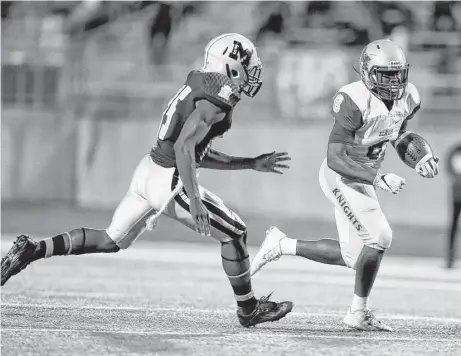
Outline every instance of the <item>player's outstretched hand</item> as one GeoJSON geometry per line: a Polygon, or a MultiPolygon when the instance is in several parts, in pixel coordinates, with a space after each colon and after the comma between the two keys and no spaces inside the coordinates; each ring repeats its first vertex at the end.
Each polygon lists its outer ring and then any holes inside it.
{"type": "Polygon", "coordinates": [[[435,156],[433,156],[423,162],[420,162],[415,168],[419,175],[425,178],[434,178],[438,173],[438,166],[439,158],[435,156]]]}
{"type": "Polygon", "coordinates": [[[196,228],[196,231],[202,235],[210,236],[210,220],[208,211],[200,198],[194,198],[190,200],[191,204],[190,205],[190,212],[194,220],[196,228]]]}
{"type": "Polygon", "coordinates": [[[279,163],[279,162],[291,160],[291,159],[286,152],[279,153],[274,151],[271,153],[263,154],[254,158],[254,162],[253,169],[257,171],[266,172],[271,172],[280,174],[284,174],[280,169],[284,168],[285,170],[290,168],[288,165],[279,163]]]}

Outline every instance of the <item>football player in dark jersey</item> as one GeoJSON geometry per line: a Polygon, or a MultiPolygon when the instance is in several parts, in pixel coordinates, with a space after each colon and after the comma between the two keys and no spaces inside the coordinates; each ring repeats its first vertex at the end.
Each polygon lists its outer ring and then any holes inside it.
{"type": "Polygon", "coordinates": [[[280,169],[290,167],[279,162],[291,159],[284,153],[267,153],[254,158],[232,157],[211,148],[211,140],[222,135],[231,127],[233,107],[239,102],[242,93],[254,98],[262,85],[261,74],[262,66],[253,43],[243,36],[235,33],[217,36],[206,46],[204,68],[190,72],[184,84],[169,103],[163,115],[156,142],[150,153],[143,157],[135,170],[129,189],[114,213],[110,226],[105,230],[78,228],[37,242],[26,235],[19,236],[11,249],[1,262],[1,285],[34,261],[56,255],[61,255],[116,252],[129,246],[145,231],[147,220],[167,202],[165,214],[204,235],[211,236],[221,242],[222,264],[232,287],[238,307],[237,313],[240,323],[246,327],[265,322],[278,320],[290,312],[293,306],[291,302],[274,303],[264,296],[256,300],[251,284],[249,255],[246,247],[247,231],[245,224],[236,213],[227,208],[221,199],[198,184],[196,172],[197,167],[234,170],[249,169],[266,172],[282,173],[280,169]],[[180,181],[184,186],[172,200],[172,193],[180,181]]]}

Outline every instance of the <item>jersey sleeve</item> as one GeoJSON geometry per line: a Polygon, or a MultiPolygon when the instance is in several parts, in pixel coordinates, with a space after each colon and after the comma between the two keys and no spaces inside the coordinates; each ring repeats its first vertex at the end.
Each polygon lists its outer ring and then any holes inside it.
{"type": "Polygon", "coordinates": [[[339,121],[335,121],[329,137],[329,143],[337,143],[352,144],[354,141],[354,132],[347,129],[342,126],[337,122],[339,121]]]}
{"type": "Polygon", "coordinates": [[[407,86],[408,94],[407,101],[409,110],[405,120],[410,120],[415,116],[416,112],[420,109],[421,105],[421,101],[419,93],[417,89],[414,84],[410,83],[409,82],[407,86]]]}
{"type": "Polygon", "coordinates": [[[339,91],[334,98],[331,110],[331,113],[334,118],[335,123],[331,132],[329,140],[330,143],[334,142],[349,143],[353,143],[355,131],[363,125],[362,114],[356,103],[352,100],[348,94],[339,91]]]}
{"type": "Polygon", "coordinates": [[[233,109],[240,99],[240,95],[239,90],[236,84],[223,74],[210,72],[211,73],[205,73],[204,86],[205,98],[211,102],[227,110],[233,109]]]}

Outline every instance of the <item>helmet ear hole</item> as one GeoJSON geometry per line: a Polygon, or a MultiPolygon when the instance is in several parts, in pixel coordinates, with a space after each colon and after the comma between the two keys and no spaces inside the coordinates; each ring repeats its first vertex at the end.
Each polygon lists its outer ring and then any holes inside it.
{"type": "Polygon", "coordinates": [[[230,80],[232,77],[231,72],[229,64],[226,64],[226,71],[227,75],[229,78],[230,80]]]}
{"type": "Polygon", "coordinates": [[[226,69],[227,75],[230,79],[234,78],[238,78],[239,76],[239,74],[237,70],[233,69],[230,68],[229,64],[226,64],[226,69]]]}

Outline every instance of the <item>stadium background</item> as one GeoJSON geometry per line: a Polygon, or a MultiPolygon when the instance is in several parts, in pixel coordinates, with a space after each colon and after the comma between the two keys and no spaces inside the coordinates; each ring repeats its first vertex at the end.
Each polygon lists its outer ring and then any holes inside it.
{"type": "MultiPolygon", "coordinates": [[[[443,164],[448,150],[461,139],[461,67],[460,4],[443,2],[333,2],[164,2],[64,2],[2,2],[2,124],[1,129],[2,233],[52,234],[82,226],[103,228],[108,225],[113,210],[125,192],[136,164],[154,142],[160,118],[166,104],[182,84],[189,70],[202,66],[204,45],[213,37],[223,32],[239,32],[256,41],[264,67],[264,87],[254,100],[244,98],[236,109],[233,128],[223,139],[214,141],[214,147],[233,155],[253,156],[273,150],[288,151],[292,158],[291,169],[282,176],[243,171],[220,172],[204,170],[199,182],[218,195],[248,223],[251,244],[260,244],[266,227],[274,223],[293,235],[314,239],[326,236],[336,236],[333,209],[321,191],[318,182],[318,169],[325,155],[330,122],[329,105],[336,90],[342,85],[359,78],[352,67],[365,43],[376,38],[391,36],[407,50],[411,65],[410,80],[420,89],[422,108],[410,128],[428,138],[442,160],[440,176],[433,180],[423,180],[401,163],[390,146],[383,171],[400,174],[408,180],[405,190],[397,196],[379,194],[380,201],[395,233],[395,241],[389,253],[440,257],[444,254],[450,205],[449,179],[443,164]],[[171,23],[171,30],[165,45],[161,31],[168,31],[171,23]]],[[[202,241],[206,240],[164,218],[156,233],[146,233],[142,239],[202,241]]]]}

